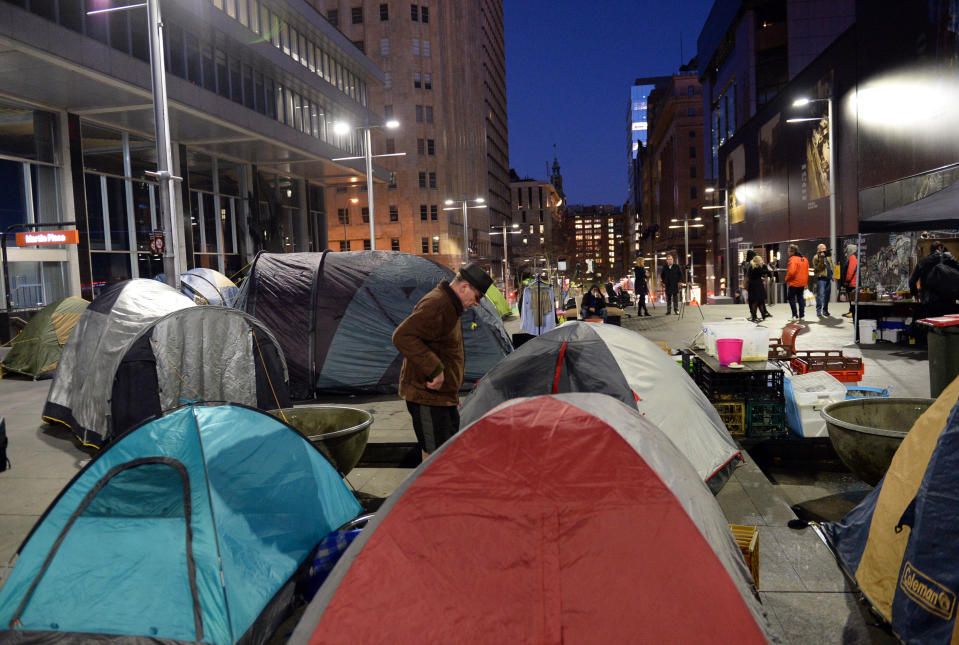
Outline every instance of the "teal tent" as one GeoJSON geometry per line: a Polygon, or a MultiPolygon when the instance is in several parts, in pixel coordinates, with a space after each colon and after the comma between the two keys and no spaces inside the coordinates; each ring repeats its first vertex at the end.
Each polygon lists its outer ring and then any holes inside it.
{"type": "Polygon", "coordinates": [[[230,405],[184,407],[147,423],[114,442],[73,479],[48,509],[18,552],[18,558],[0,593],[0,642],[107,642],[107,635],[132,637],[136,642],[184,641],[217,644],[266,642],[290,611],[295,582],[312,560],[311,551],[333,530],[358,514],[360,507],[335,470],[309,442],[285,423],[252,408],[230,405]]]}

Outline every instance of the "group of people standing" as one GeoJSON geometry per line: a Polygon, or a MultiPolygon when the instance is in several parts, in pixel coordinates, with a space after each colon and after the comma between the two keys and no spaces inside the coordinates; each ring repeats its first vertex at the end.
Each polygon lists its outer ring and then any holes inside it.
{"type": "MultiPolygon", "coordinates": [[[[809,261],[801,253],[797,244],[790,244],[785,280],[787,288],[787,298],[791,312],[791,322],[805,320],[805,292],[811,276],[815,281],[816,315],[820,318],[830,317],[829,304],[831,293],[831,284],[834,277],[834,266],[825,244],[819,244],[813,259],[811,272],[809,261]]],[[[744,276],[747,283],[747,293],[750,312],[750,321],[758,322],[772,316],[766,309],[767,296],[765,278],[774,277],[761,255],[749,250],[747,254],[744,276]]],[[[846,250],[846,259],[843,263],[840,279],[840,285],[847,293],[854,293],[858,282],[858,264],[855,245],[849,245],[846,250]]],[[[852,315],[852,304],[849,312],[842,315],[847,317],[852,315]]]]}

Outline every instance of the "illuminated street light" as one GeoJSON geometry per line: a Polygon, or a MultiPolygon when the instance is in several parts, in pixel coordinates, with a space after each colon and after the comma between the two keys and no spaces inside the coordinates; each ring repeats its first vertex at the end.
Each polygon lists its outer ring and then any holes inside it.
{"type": "Polygon", "coordinates": [[[464,265],[469,264],[469,245],[468,222],[468,208],[486,208],[485,199],[481,197],[470,200],[474,203],[471,205],[465,196],[459,200],[447,199],[443,202],[448,206],[443,211],[462,210],[464,233],[464,265]],[[454,204],[459,204],[459,206],[454,206],[454,204]]]}
{"type": "MultiPolygon", "coordinates": [[[[700,223],[702,218],[698,216],[692,219],[686,218],[681,220],[674,218],[669,221],[674,222],[682,222],[668,226],[669,229],[675,229],[684,228],[685,260],[690,271],[689,276],[689,282],[694,282],[694,268],[693,264],[690,260],[689,249],[689,235],[688,230],[690,227],[695,228],[703,227],[705,225],[700,223]]],[[[684,300],[688,301],[689,292],[688,287],[684,296],[684,300]]]]}
{"type": "MultiPolygon", "coordinates": [[[[355,127],[356,130],[362,130],[364,135],[364,153],[363,157],[355,156],[349,157],[333,158],[332,161],[343,161],[364,158],[366,172],[370,235],[370,250],[376,250],[375,233],[375,219],[373,185],[372,159],[382,157],[405,156],[406,153],[395,153],[376,155],[372,155],[371,146],[371,129],[394,129],[399,127],[399,121],[392,119],[381,125],[369,125],[355,127]]],[[[333,122],[333,130],[336,135],[343,136],[351,132],[354,128],[349,122],[343,121],[333,122]]]]}
{"type": "Polygon", "coordinates": [[[490,235],[504,235],[504,252],[504,267],[503,271],[504,287],[507,297],[509,296],[509,282],[508,259],[508,240],[510,234],[521,234],[518,223],[513,223],[510,228],[506,223],[501,226],[491,226],[491,228],[498,229],[502,229],[491,232],[490,235]],[[515,229],[507,231],[508,228],[515,229]]]}
{"type": "Polygon", "coordinates": [[[705,193],[722,193],[723,205],[719,206],[711,205],[702,207],[703,210],[723,209],[725,247],[724,254],[726,273],[725,277],[726,285],[726,295],[732,294],[731,273],[730,241],[729,226],[729,216],[728,205],[729,197],[727,188],[707,187],[705,193]]]}

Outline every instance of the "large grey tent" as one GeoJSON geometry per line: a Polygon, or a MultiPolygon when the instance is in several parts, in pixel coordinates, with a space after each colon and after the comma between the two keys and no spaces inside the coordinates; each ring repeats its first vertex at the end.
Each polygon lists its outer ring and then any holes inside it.
{"type": "MultiPolygon", "coordinates": [[[[318,253],[257,254],[234,305],[259,319],[275,334],[289,362],[291,394],[294,399],[307,399],[319,392],[396,392],[402,357],[391,343],[393,331],[412,311],[418,300],[444,279],[451,280],[454,272],[428,259],[400,252],[384,251],[329,252],[318,253]]],[[[462,323],[466,358],[464,387],[481,377],[513,349],[496,308],[486,299],[463,314],[462,323]]]]}
{"type": "Polygon", "coordinates": [[[495,367],[465,400],[460,413],[462,426],[470,424],[504,401],[518,397],[571,392],[595,392],[609,395],[636,409],[665,433],[688,459],[704,481],[716,492],[723,486],[732,470],[741,460],[740,452],[714,407],[679,365],[656,345],[641,335],[617,326],[578,322],[569,322],[529,341],[495,367]]]}
{"type": "Polygon", "coordinates": [[[253,406],[264,410],[289,407],[288,377],[284,357],[273,335],[254,318],[234,309],[212,306],[198,307],[188,298],[160,281],[140,279],[123,282],[106,290],[90,304],[65,345],[43,412],[44,421],[66,425],[85,446],[101,447],[146,420],[191,401],[223,401],[253,406]]]}

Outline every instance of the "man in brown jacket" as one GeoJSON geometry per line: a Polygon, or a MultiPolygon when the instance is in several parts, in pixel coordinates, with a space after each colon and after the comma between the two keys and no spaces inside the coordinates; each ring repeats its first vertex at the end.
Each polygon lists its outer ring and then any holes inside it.
{"type": "Polygon", "coordinates": [[[412,418],[414,430],[424,459],[459,430],[458,393],[464,377],[465,359],[461,321],[462,312],[478,304],[492,284],[492,279],[477,264],[470,264],[459,271],[452,282],[442,281],[419,301],[410,315],[397,328],[392,337],[393,344],[404,357],[399,382],[399,394],[406,402],[412,418]]]}

